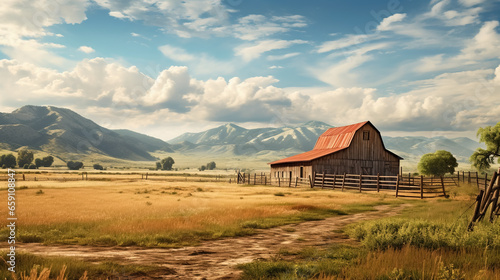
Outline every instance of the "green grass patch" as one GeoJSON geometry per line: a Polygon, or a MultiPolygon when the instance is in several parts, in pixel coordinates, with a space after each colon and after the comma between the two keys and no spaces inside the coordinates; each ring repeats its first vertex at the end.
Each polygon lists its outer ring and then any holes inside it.
{"type": "MultiPolygon", "coordinates": [[[[124,278],[128,279],[133,277],[153,274],[157,273],[168,274],[174,274],[173,270],[154,266],[140,265],[123,265],[112,262],[105,262],[96,264],[82,261],[74,258],[64,257],[43,257],[28,253],[16,252],[16,272],[18,277],[22,273],[29,275],[31,270],[35,267],[39,274],[43,268],[51,269],[50,278],[55,278],[63,268],[63,265],[67,267],[65,276],[69,279],[79,279],[86,271],[89,279],[113,279],[124,278]]],[[[0,279],[14,279],[11,273],[7,271],[7,265],[1,260],[0,267],[0,279]]],[[[6,252],[0,252],[1,258],[7,259],[6,252]]]]}

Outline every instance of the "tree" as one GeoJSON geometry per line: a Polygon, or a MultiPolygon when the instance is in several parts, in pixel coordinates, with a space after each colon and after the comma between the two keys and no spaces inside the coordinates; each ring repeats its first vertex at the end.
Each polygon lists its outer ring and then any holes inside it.
{"type": "MultiPolygon", "coordinates": [[[[488,126],[484,128],[479,128],[477,134],[481,142],[486,144],[486,149],[479,148],[471,155],[470,160],[473,166],[480,171],[484,171],[490,168],[494,161],[496,157],[500,157],[500,122],[493,126],[488,126]]],[[[499,161],[500,164],[500,158],[499,161]]]]}
{"type": "Polygon", "coordinates": [[[55,159],[51,156],[47,156],[42,159],[43,165],[43,167],[49,167],[53,164],[54,160],[55,159]]]}
{"type": "Polygon", "coordinates": [[[172,157],[168,157],[163,159],[160,161],[161,166],[161,170],[172,170],[172,167],[175,162],[172,157]]]}
{"type": "Polygon", "coordinates": [[[93,168],[96,170],[104,170],[103,166],[99,164],[98,165],[97,163],[93,165],[93,168]]]}
{"type": "Polygon", "coordinates": [[[156,170],[161,170],[162,168],[162,164],[160,162],[156,162],[156,170]]]}
{"type": "Polygon", "coordinates": [[[35,164],[37,168],[42,167],[43,165],[43,160],[38,158],[35,159],[35,164]]]}
{"type": "Polygon", "coordinates": [[[24,165],[28,164],[28,167],[32,162],[34,157],[33,156],[33,152],[26,149],[23,149],[18,151],[18,157],[17,159],[19,167],[23,167],[24,165]]]}
{"type": "Polygon", "coordinates": [[[70,161],[67,162],[67,167],[71,170],[78,170],[82,168],[84,167],[82,166],[84,166],[82,162],[74,161],[76,162],[70,161]]]}
{"type": "Polygon", "coordinates": [[[205,171],[206,170],[206,166],[204,165],[202,165],[199,169],[199,171],[205,171]]]}
{"type": "Polygon", "coordinates": [[[206,165],[206,169],[210,170],[214,170],[216,168],[216,164],[213,160],[212,162],[210,162],[206,165]]]}
{"type": "Polygon", "coordinates": [[[5,168],[14,168],[17,164],[16,157],[12,154],[8,154],[0,156],[0,167],[5,168]]]}
{"type": "Polygon", "coordinates": [[[442,176],[447,173],[453,174],[458,164],[456,159],[449,151],[439,150],[434,153],[429,153],[422,156],[420,161],[418,164],[418,169],[421,174],[428,175],[442,176]]]}
{"type": "Polygon", "coordinates": [[[37,166],[36,165],[32,163],[32,165],[31,163],[28,167],[28,169],[37,169],[37,166]]]}

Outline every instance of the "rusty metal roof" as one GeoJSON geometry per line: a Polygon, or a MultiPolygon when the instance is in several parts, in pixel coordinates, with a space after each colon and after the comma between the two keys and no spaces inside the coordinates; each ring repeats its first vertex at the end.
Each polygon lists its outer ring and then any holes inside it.
{"type": "Polygon", "coordinates": [[[269,163],[270,164],[276,164],[296,162],[306,162],[331,154],[339,151],[349,147],[354,136],[357,131],[366,124],[370,122],[368,121],[341,127],[337,127],[331,128],[326,131],[319,137],[313,150],[276,161],[269,163]]]}
{"type": "Polygon", "coordinates": [[[338,149],[314,149],[310,151],[292,156],[287,158],[276,161],[269,163],[270,164],[279,164],[283,163],[300,162],[305,162],[313,160],[336,152],[346,148],[340,148],[338,149]]]}
{"type": "Polygon", "coordinates": [[[318,149],[332,149],[345,148],[349,147],[354,136],[357,130],[358,130],[369,122],[367,121],[351,125],[341,127],[337,127],[331,128],[326,131],[319,137],[313,150],[318,149]]]}

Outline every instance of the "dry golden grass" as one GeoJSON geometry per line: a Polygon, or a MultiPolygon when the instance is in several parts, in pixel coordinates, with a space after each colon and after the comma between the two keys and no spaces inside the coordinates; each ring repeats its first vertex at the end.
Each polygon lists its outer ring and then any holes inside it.
{"type": "MultiPolygon", "coordinates": [[[[327,190],[311,190],[307,188],[281,188],[269,186],[244,186],[235,184],[188,181],[173,182],[157,180],[139,180],[137,174],[109,175],[106,181],[18,181],[17,202],[17,214],[19,226],[26,229],[25,234],[31,235],[46,231],[53,230],[67,239],[87,237],[82,235],[92,234],[96,236],[109,235],[149,235],[168,234],[195,231],[222,230],[240,225],[245,221],[270,218],[290,217],[315,208],[340,209],[345,205],[378,203],[382,200],[381,196],[361,194],[350,192],[334,192],[327,190]],[[85,228],[76,233],[67,233],[79,228],[85,228]],[[275,196],[279,192],[283,192],[285,196],[275,196]]],[[[7,208],[0,208],[0,216],[7,216],[7,208]]],[[[60,174],[49,174],[44,175],[60,178],[60,174]]],[[[77,174],[64,174],[68,176],[80,176],[77,174]]],[[[383,201],[391,201],[391,198],[383,201]]]]}

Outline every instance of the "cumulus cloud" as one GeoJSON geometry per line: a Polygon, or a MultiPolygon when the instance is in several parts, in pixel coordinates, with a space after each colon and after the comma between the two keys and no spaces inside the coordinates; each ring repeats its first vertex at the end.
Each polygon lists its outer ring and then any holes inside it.
{"type": "Polygon", "coordinates": [[[78,50],[87,54],[89,54],[95,52],[95,51],[92,47],[86,46],[80,46],[78,49],[78,50]]]}
{"type": "Polygon", "coordinates": [[[341,87],[333,90],[323,89],[312,92],[301,89],[291,90],[275,86],[278,80],[271,76],[243,79],[236,77],[227,80],[221,77],[204,81],[195,79],[190,76],[188,68],[176,66],[160,71],[157,77],[150,77],[142,73],[135,67],[125,67],[114,61],[100,58],[82,60],[72,70],[62,72],[12,60],[0,60],[0,91],[13,94],[0,95],[0,103],[10,108],[25,105],[27,100],[32,104],[46,104],[47,100],[52,100],[52,105],[70,107],[80,112],[88,112],[92,115],[110,118],[107,123],[114,123],[122,127],[125,123],[133,127],[140,123],[152,128],[162,126],[166,120],[195,124],[198,120],[222,122],[269,122],[278,118],[298,122],[315,119],[335,124],[346,124],[370,119],[383,129],[394,130],[430,131],[434,129],[445,130],[475,130],[479,126],[489,125],[498,121],[498,107],[500,97],[497,93],[500,88],[500,68],[441,74],[434,78],[413,83],[413,90],[393,95],[388,95],[373,88],[341,87]]]}

